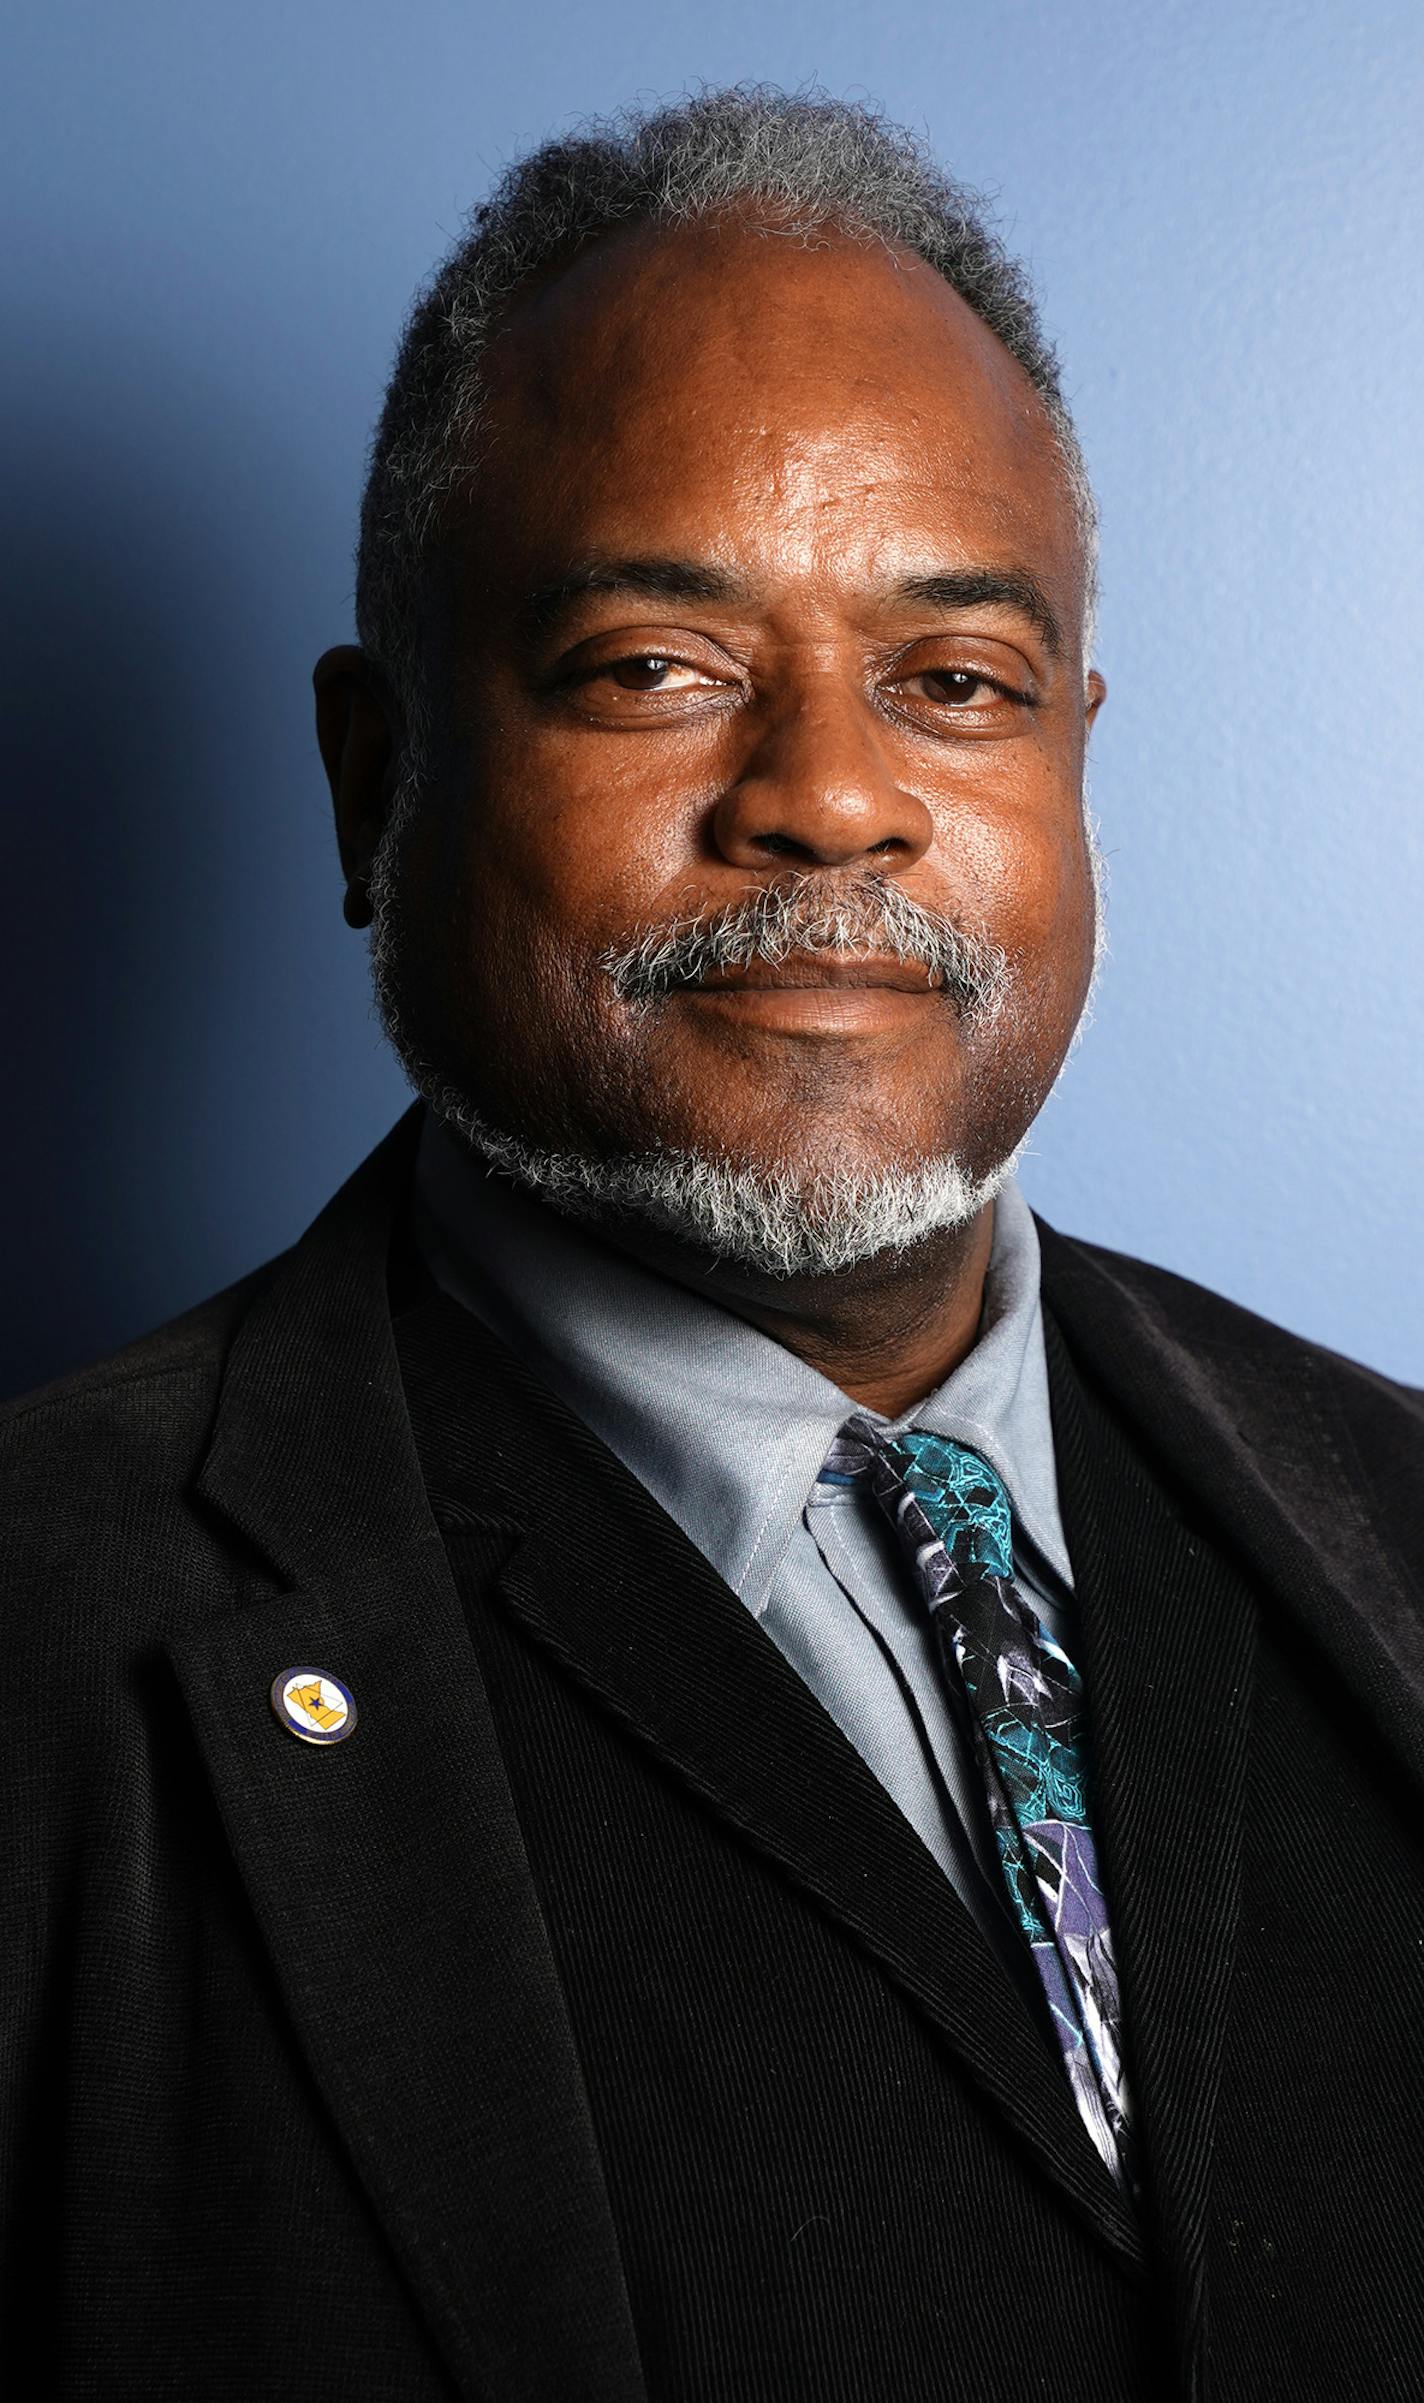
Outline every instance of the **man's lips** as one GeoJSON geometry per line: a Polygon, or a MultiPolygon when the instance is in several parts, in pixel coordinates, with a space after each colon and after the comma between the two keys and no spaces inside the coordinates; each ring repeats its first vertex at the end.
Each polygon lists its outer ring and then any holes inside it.
{"type": "Polygon", "coordinates": [[[817,953],[796,955],[775,963],[759,961],[710,973],[684,989],[695,992],[726,993],[770,991],[882,989],[924,995],[941,991],[924,964],[881,956],[817,953]]]}
{"type": "Polygon", "coordinates": [[[774,963],[761,961],[710,973],[699,981],[679,988],[681,998],[703,1022],[720,1017],[746,1034],[827,1042],[891,1040],[895,1045],[939,1022],[936,1006],[944,1003],[945,990],[924,964],[873,955],[809,953],[774,963]]]}

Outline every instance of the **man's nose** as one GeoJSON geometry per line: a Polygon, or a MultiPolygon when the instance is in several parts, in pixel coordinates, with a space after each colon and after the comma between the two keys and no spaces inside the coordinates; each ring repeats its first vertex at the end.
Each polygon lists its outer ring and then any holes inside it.
{"type": "Polygon", "coordinates": [[[803,865],[841,866],[871,856],[893,870],[908,867],[930,847],[934,824],[924,803],[898,783],[870,702],[831,673],[820,673],[772,706],[734,781],[723,792],[713,813],[712,834],[726,860],[741,867],[764,866],[769,859],[791,859],[803,865]]]}

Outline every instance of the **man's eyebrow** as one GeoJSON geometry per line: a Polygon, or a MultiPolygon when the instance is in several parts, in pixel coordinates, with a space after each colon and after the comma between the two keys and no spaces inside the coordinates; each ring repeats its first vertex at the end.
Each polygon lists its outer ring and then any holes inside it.
{"type": "Polygon", "coordinates": [[[897,601],[924,604],[950,612],[994,605],[1015,609],[1037,629],[1050,655],[1057,656],[1063,648],[1062,628],[1054,611],[1037,579],[1023,569],[970,568],[944,571],[907,579],[895,587],[891,597],[897,601]]]}
{"type": "Polygon", "coordinates": [[[613,559],[592,559],[578,563],[556,579],[536,587],[527,597],[521,615],[530,636],[547,633],[564,613],[579,600],[591,594],[628,595],[676,601],[721,602],[745,599],[747,587],[737,578],[705,563],[673,557],[633,557],[613,559]]]}
{"type": "MultiPolygon", "coordinates": [[[[632,596],[680,602],[732,602],[747,599],[751,590],[744,580],[705,562],[669,556],[584,559],[528,594],[521,615],[529,637],[545,635],[572,606],[589,595],[632,596]]],[[[1063,631],[1040,583],[1025,569],[983,567],[939,571],[898,582],[887,597],[894,603],[917,603],[952,612],[993,605],[1014,609],[1036,628],[1052,656],[1061,653],[1063,631]]]]}

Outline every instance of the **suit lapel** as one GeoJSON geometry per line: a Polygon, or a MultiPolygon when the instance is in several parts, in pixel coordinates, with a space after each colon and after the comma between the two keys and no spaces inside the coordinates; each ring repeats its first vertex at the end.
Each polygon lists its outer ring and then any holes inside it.
{"type": "Polygon", "coordinates": [[[400,1352],[421,1421],[424,1396],[444,1395],[442,1515],[448,1526],[473,1496],[529,1521],[524,1539],[490,1583],[492,1594],[550,1654],[749,1843],[773,1860],[882,1966],[938,2031],[988,2104],[1121,2260],[1140,2263],[1140,2237],[1078,2119],[1061,2069],[1011,1977],[922,1845],[849,1742],[732,1592],[656,1502],[588,1430],[455,1305],[438,1300],[401,1322],[400,1352]],[[524,1463],[513,1485],[506,1482],[510,1463],[524,1463]]]}
{"type": "MultiPolygon", "coordinates": [[[[1056,1446],[1068,1542],[1080,1590],[1105,1863],[1122,1966],[1126,2030],[1187,2394],[1207,2324],[1203,2273],[1216,2097],[1224,2048],[1231,2042],[1231,1973],[1243,1845],[1278,1838],[1248,1826],[1250,1711],[1256,1628],[1267,1613],[1324,1666],[1346,1708],[1355,1707],[1372,1750],[1424,1790],[1424,1643],[1419,1612],[1360,1498],[1369,1489],[1335,1393],[1340,1376],[1376,1382],[1338,1362],[1333,1380],[1307,1345],[1181,1281],[1040,1229],[1056,1446]]],[[[1397,1401],[1390,1435],[1400,1443],[1397,1401]]]]}
{"type": "Polygon", "coordinates": [[[1184,1525],[1098,1399],[1079,1384],[1051,1317],[1046,1328],[1061,1506],[1075,1575],[1079,1652],[1089,1707],[1093,1749],[1093,1818],[1101,1850],[1121,1980],[1134,2116],[1162,2264],[1172,2298],[1181,2358],[1188,2360],[1202,2333],[1202,2279],[1213,2132],[1237,1921],[1256,1612],[1252,1596],[1203,1531],[1184,1525]]]}
{"type": "Polygon", "coordinates": [[[1377,1379],[1180,1280],[1060,1236],[1040,1222],[1045,1297],[1077,1364],[1112,1401],[1144,1456],[1195,1508],[1258,1585],[1263,1604],[1307,1644],[1364,1723],[1370,1741],[1424,1797],[1424,1608],[1404,1560],[1381,1540],[1377,1514],[1370,1508],[1371,1465],[1358,1454],[1356,1427],[1339,1396],[1352,1380],[1360,1413],[1380,1412],[1392,1451],[1417,1491],[1422,1426],[1410,1423],[1406,1398],[1377,1379]]]}
{"type": "MultiPolygon", "coordinates": [[[[184,1635],[172,1652],[234,1851],[314,2076],[461,2394],[479,2403],[564,2403],[569,2395],[637,2403],[644,2393],[618,2251],[582,2079],[468,1633],[419,1476],[392,1346],[384,1279],[390,1220],[407,1178],[413,1133],[407,1121],[328,1210],[245,1320],[233,1351],[200,1492],[295,1584],[184,1635]],[[349,1741],[320,1750],[289,1738],[267,1704],[273,1677],[291,1666],[330,1668],[353,1689],[360,1719],[349,1741]]],[[[486,1539],[497,1554],[516,1534],[492,1525],[486,1539]]]]}

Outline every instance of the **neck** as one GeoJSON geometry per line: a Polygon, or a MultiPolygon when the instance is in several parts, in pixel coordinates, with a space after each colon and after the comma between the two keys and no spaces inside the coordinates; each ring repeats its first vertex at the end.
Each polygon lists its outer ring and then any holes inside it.
{"type": "Polygon", "coordinates": [[[964,1227],[939,1232],[900,1252],[887,1252],[855,1269],[819,1277],[763,1281],[723,1263],[709,1264],[630,1225],[599,1230],[618,1248],[737,1312],[829,1379],[854,1401],[893,1419],[936,1388],[968,1354],[978,1337],[993,1233],[992,1203],[964,1227]]]}

